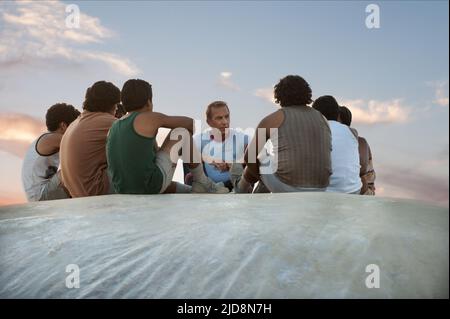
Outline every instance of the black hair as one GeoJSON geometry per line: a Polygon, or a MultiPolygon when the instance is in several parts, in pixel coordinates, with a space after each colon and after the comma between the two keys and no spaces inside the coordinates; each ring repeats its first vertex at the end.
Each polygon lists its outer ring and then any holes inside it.
{"type": "Polygon", "coordinates": [[[46,113],[46,124],[48,131],[52,132],[56,131],[59,127],[60,123],[66,123],[67,126],[71,124],[81,113],[73,106],[65,103],[57,103],[49,108],[46,113]]]}
{"type": "Polygon", "coordinates": [[[122,103],[126,111],[128,112],[140,109],[146,105],[148,100],[152,101],[152,86],[147,82],[143,80],[139,79],[130,79],[124,83],[121,93],[121,97],[122,103]]]}
{"type": "Polygon", "coordinates": [[[120,90],[115,85],[110,82],[102,81],[98,81],[88,88],[85,95],[85,100],[83,104],[83,109],[92,112],[103,112],[107,113],[112,111],[116,104],[120,103],[120,90]]]}
{"type": "Polygon", "coordinates": [[[122,104],[118,104],[117,107],[115,114],[115,117],[119,119],[124,116],[127,112],[124,108],[122,104]]]}
{"type": "Polygon", "coordinates": [[[350,110],[345,106],[340,106],[339,109],[339,116],[341,123],[346,125],[350,127],[352,120],[352,114],[350,110]]]}
{"type": "Polygon", "coordinates": [[[312,91],[308,83],[301,77],[297,75],[288,75],[280,80],[279,83],[274,86],[274,94],[275,102],[281,105],[281,107],[299,105],[297,106],[309,105],[312,101],[312,91]]]}
{"type": "Polygon", "coordinates": [[[327,95],[326,96],[322,96],[316,99],[313,104],[312,107],[317,110],[321,112],[324,117],[328,120],[332,120],[336,121],[338,120],[339,110],[339,106],[336,100],[333,96],[327,95]]]}

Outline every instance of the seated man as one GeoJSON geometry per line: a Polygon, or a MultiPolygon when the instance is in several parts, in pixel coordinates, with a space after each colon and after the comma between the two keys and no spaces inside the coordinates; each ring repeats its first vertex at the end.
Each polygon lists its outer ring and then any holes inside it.
{"type": "Polygon", "coordinates": [[[281,108],[263,119],[258,126],[255,134],[245,154],[245,161],[247,165],[242,176],[239,176],[243,166],[233,165],[231,173],[236,192],[251,192],[251,184],[259,181],[271,192],[324,191],[328,185],[331,172],[331,136],[330,129],[324,117],[318,111],[306,105],[311,103],[312,92],[308,83],[300,76],[289,75],[279,81],[274,90],[275,101],[280,104],[281,108]],[[254,159],[260,153],[268,139],[272,142],[274,154],[277,160],[272,168],[272,173],[262,171],[261,161],[254,159]]]}
{"type": "MultiPolygon", "coordinates": [[[[360,163],[360,175],[362,186],[360,194],[363,195],[375,195],[375,186],[374,184],[376,175],[373,166],[372,155],[371,150],[368,143],[365,138],[358,136],[358,132],[354,128],[350,128],[358,138],[358,144],[360,163]]],[[[338,120],[341,123],[350,127],[352,119],[352,114],[350,110],[345,106],[341,106],[338,120]]]]}
{"type": "Polygon", "coordinates": [[[59,154],[61,139],[67,128],[81,113],[72,106],[64,103],[60,103],[54,105],[47,110],[46,117],[46,124],[48,132],[43,134],[32,143],[27,152],[24,159],[22,169],[22,182],[28,201],[39,201],[69,198],[70,197],[61,183],[60,171],[58,169],[60,160],[59,154]]]}
{"type": "Polygon", "coordinates": [[[231,177],[229,171],[232,163],[237,162],[243,163],[244,153],[248,143],[248,136],[242,132],[230,128],[230,112],[227,104],[222,101],[215,101],[208,105],[206,111],[206,116],[207,122],[210,128],[204,132],[194,136],[194,142],[202,156],[205,174],[215,182],[221,182],[232,191],[231,177]]]}
{"type": "Polygon", "coordinates": [[[149,83],[142,80],[132,79],[125,83],[121,92],[122,104],[128,113],[112,125],[107,142],[107,151],[108,167],[115,191],[122,194],[150,194],[173,193],[186,193],[191,192],[191,186],[178,183],[172,181],[179,155],[178,146],[185,142],[183,134],[188,132],[189,149],[182,149],[188,153],[182,156],[188,157],[189,167],[193,175],[192,192],[201,193],[229,193],[228,189],[221,185],[214,183],[205,176],[200,160],[200,153],[194,154],[195,148],[192,143],[193,119],[180,116],[169,116],[153,111],[152,96],[152,89],[149,83]],[[173,129],[158,151],[156,143],[156,137],[159,128],[166,128],[173,129]],[[177,135],[177,130],[182,136],[181,141],[177,139],[171,139],[171,135],[177,135]],[[199,159],[197,163],[193,163],[195,158],[199,159]]]}
{"type": "Polygon", "coordinates": [[[312,107],[321,112],[328,121],[331,130],[332,142],[331,162],[332,164],[332,174],[330,178],[330,184],[326,191],[333,192],[359,194],[361,190],[362,186],[361,180],[359,176],[360,170],[358,143],[357,136],[351,131],[349,127],[338,122],[339,110],[339,105],[333,96],[322,96],[315,100],[312,107]]]}
{"type": "Polygon", "coordinates": [[[113,193],[113,189],[110,185],[107,169],[106,148],[106,140],[109,129],[116,119],[115,115],[117,106],[120,101],[120,90],[110,82],[101,81],[94,83],[91,87],[87,89],[83,106],[84,110],[79,118],[72,123],[69,127],[61,142],[61,174],[63,182],[65,186],[73,197],[80,197],[102,195],[113,193]]]}

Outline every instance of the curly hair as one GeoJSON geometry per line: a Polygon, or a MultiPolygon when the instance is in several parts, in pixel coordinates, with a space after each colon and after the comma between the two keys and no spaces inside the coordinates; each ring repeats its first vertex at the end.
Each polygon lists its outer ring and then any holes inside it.
{"type": "Polygon", "coordinates": [[[130,79],[124,83],[121,93],[121,98],[123,105],[124,109],[128,112],[134,111],[139,109],[145,106],[148,100],[152,101],[153,94],[152,93],[152,86],[147,82],[143,80],[139,79],[130,79]]]}
{"type": "Polygon", "coordinates": [[[62,122],[67,124],[67,126],[73,122],[81,113],[73,106],[65,103],[57,103],[49,108],[46,113],[46,124],[48,131],[53,132],[57,130],[62,122]]]}
{"type": "Polygon", "coordinates": [[[279,83],[274,86],[274,94],[275,102],[281,105],[281,107],[292,106],[299,105],[297,106],[307,105],[312,102],[312,91],[308,83],[301,77],[297,75],[288,75],[280,80],[279,83]]]}
{"type": "Polygon", "coordinates": [[[116,104],[120,103],[120,90],[115,85],[110,82],[102,81],[98,81],[88,88],[85,95],[85,100],[83,103],[83,109],[92,112],[103,112],[107,113],[112,111],[116,104]]]}

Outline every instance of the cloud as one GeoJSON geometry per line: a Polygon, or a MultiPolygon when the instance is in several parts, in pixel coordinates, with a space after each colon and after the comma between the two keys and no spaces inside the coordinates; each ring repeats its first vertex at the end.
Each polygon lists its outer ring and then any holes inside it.
{"type": "Polygon", "coordinates": [[[231,79],[232,73],[227,71],[224,71],[220,73],[218,82],[219,82],[220,85],[228,89],[235,91],[240,91],[240,88],[234,83],[233,83],[231,79]]]}
{"type": "Polygon", "coordinates": [[[27,115],[18,113],[4,113],[0,115],[0,150],[7,152],[21,158],[23,158],[30,144],[41,134],[46,131],[46,126],[42,121],[27,115]]]}
{"type": "Polygon", "coordinates": [[[449,97],[448,93],[449,89],[449,83],[447,79],[446,81],[442,81],[428,82],[427,84],[435,89],[435,98],[432,103],[442,106],[449,106],[449,97]]]}
{"type": "Polygon", "coordinates": [[[422,173],[415,169],[401,167],[397,167],[390,165],[379,164],[375,168],[377,179],[375,184],[377,188],[382,190],[377,195],[407,198],[431,202],[439,205],[448,207],[449,203],[449,183],[447,178],[439,178],[422,173]]]}
{"type": "Polygon", "coordinates": [[[83,57],[104,62],[108,64],[115,70],[124,75],[130,76],[131,77],[140,72],[135,68],[129,60],[119,56],[111,53],[99,52],[81,52],[83,57]]]}
{"type": "Polygon", "coordinates": [[[61,59],[71,62],[83,63],[87,61],[99,61],[107,65],[116,72],[129,77],[137,75],[140,71],[133,63],[126,59],[112,53],[95,51],[78,47],[92,43],[101,43],[105,40],[114,36],[112,31],[101,25],[99,18],[80,13],[80,28],[67,28],[66,23],[66,16],[70,14],[65,12],[66,4],[59,1],[19,1],[0,4],[0,17],[3,28],[0,34],[0,67],[14,67],[48,60],[61,59]]]}
{"type": "Polygon", "coordinates": [[[261,98],[275,105],[275,106],[279,106],[279,105],[275,103],[273,88],[259,88],[255,90],[254,89],[253,95],[257,97],[261,98]]]}
{"type": "Polygon", "coordinates": [[[22,187],[21,174],[21,170],[23,161],[15,156],[8,153],[0,150],[0,175],[2,178],[3,183],[0,183],[0,206],[7,205],[22,203],[26,203],[26,198],[22,187]]]}
{"type": "Polygon", "coordinates": [[[402,99],[396,99],[384,101],[371,100],[367,101],[360,99],[354,100],[338,99],[341,105],[347,106],[352,111],[352,123],[365,124],[370,125],[384,123],[403,123],[408,121],[410,116],[410,112],[407,106],[404,105],[402,99]]]}

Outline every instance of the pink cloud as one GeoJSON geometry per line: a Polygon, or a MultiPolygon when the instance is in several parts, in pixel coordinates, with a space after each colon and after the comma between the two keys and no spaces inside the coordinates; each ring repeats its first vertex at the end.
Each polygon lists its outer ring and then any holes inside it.
{"type": "Polygon", "coordinates": [[[409,107],[404,104],[402,99],[394,99],[386,101],[372,100],[367,101],[360,99],[354,100],[342,99],[338,99],[339,104],[347,106],[351,110],[353,117],[352,122],[359,124],[365,124],[369,125],[385,123],[404,123],[408,121],[410,117],[409,107]]]}
{"type": "Polygon", "coordinates": [[[9,205],[14,204],[23,203],[27,202],[24,192],[22,188],[21,175],[21,171],[23,160],[13,155],[8,152],[0,150],[0,175],[2,178],[2,183],[0,183],[0,205],[9,205]]]}
{"type": "Polygon", "coordinates": [[[19,157],[23,157],[30,144],[41,134],[46,131],[46,127],[43,121],[27,115],[18,113],[2,113],[0,116],[0,149],[19,157]]]}
{"type": "Polygon", "coordinates": [[[430,202],[442,206],[449,207],[449,184],[448,175],[440,178],[426,174],[415,169],[394,166],[386,164],[380,164],[374,163],[377,176],[377,179],[375,184],[377,188],[377,195],[412,199],[430,202]]]}

